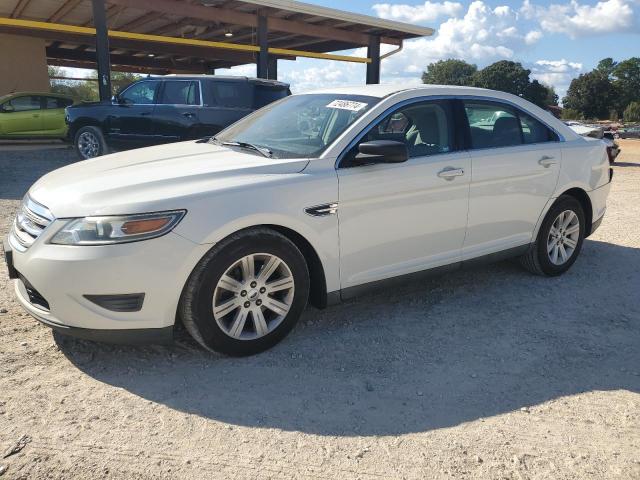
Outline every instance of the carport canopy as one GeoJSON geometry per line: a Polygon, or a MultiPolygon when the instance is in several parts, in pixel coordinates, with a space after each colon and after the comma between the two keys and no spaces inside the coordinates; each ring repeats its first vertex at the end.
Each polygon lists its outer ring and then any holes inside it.
{"type": "Polygon", "coordinates": [[[367,65],[366,83],[380,83],[380,43],[390,44],[401,50],[404,40],[434,34],[431,28],[419,26],[288,0],[7,0],[0,3],[0,32],[45,39],[48,65],[84,68],[98,68],[101,99],[110,97],[110,69],[155,74],[180,73],[214,73],[215,69],[257,63],[257,77],[277,79],[277,59],[289,60],[304,57],[363,63],[367,65]],[[367,56],[337,55],[331,52],[367,47],[367,56]]]}

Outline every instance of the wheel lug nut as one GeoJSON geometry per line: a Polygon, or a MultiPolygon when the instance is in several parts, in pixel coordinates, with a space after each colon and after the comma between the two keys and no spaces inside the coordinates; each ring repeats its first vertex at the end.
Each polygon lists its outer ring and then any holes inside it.
{"type": "Polygon", "coordinates": [[[242,290],[240,294],[243,297],[245,297],[247,294],[246,290],[242,290]]]}
{"type": "Polygon", "coordinates": [[[261,287],[263,288],[260,288],[260,293],[264,293],[266,292],[266,288],[265,287],[261,287]]]}
{"type": "Polygon", "coordinates": [[[254,280],[253,283],[252,281],[250,285],[253,289],[254,288],[258,285],[257,284],[254,280]]]}
{"type": "Polygon", "coordinates": [[[263,302],[259,299],[257,300],[256,301],[256,305],[260,306],[262,303],[263,302]]]}
{"type": "Polygon", "coordinates": [[[251,307],[250,306],[250,302],[248,301],[244,303],[244,307],[247,308],[251,307]]]}

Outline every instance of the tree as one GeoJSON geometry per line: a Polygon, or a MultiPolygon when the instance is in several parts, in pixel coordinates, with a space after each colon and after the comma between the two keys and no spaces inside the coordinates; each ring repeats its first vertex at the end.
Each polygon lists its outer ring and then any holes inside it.
{"type": "Polygon", "coordinates": [[[579,112],[586,118],[608,118],[610,110],[616,99],[614,86],[607,76],[598,70],[593,70],[572,80],[566,95],[563,100],[563,104],[565,108],[573,109],[579,112]]]}
{"type": "Polygon", "coordinates": [[[473,80],[473,86],[503,91],[509,93],[520,96],[524,96],[526,90],[530,83],[529,76],[531,71],[522,67],[521,63],[503,60],[494,63],[477,72],[473,80]]]}
{"type": "Polygon", "coordinates": [[[578,111],[570,108],[564,108],[562,111],[561,118],[564,120],[581,120],[584,118],[582,114],[578,111]]]}
{"type": "Polygon", "coordinates": [[[429,84],[468,86],[472,84],[473,75],[477,72],[477,66],[461,60],[452,59],[448,59],[432,63],[427,66],[427,70],[423,72],[422,79],[423,83],[429,84]]]}
{"type": "Polygon", "coordinates": [[[640,102],[632,102],[625,108],[623,118],[625,122],[640,122],[640,102]]]}
{"type": "Polygon", "coordinates": [[[610,57],[600,60],[600,61],[595,69],[607,76],[609,78],[612,76],[613,72],[616,67],[617,63],[611,58],[610,57]]]}
{"type": "Polygon", "coordinates": [[[555,93],[554,88],[541,83],[534,79],[526,88],[522,96],[526,99],[542,108],[546,108],[549,106],[554,106],[558,104],[558,97],[555,93]]]}
{"type": "Polygon", "coordinates": [[[618,63],[612,71],[613,78],[613,84],[617,91],[618,97],[617,105],[619,112],[624,111],[627,106],[632,102],[636,102],[640,101],[640,58],[636,57],[632,57],[618,63]]]}

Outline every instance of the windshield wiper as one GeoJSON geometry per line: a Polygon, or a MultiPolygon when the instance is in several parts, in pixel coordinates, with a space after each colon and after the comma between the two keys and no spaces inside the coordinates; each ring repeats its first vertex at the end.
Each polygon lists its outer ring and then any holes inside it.
{"type": "Polygon", "coordinates": [[[220,142],[217,138],[213,137],[213,140],[219,143],[224,146],[234,146],[251,150],[255,151],[259,153],[265,157],[270,158],[272,157],[272,151],[267,148],[252,144],[253,143],[234,141],[220,142]]]}

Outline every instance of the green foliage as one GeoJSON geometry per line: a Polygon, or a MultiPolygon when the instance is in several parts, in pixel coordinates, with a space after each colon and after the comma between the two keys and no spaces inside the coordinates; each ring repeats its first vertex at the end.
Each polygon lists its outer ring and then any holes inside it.
{"type": "Polygon", "coordinates": [[[578,111],[570,108],[563,108],[561,118],[565,120],[583,120],[584,118],[582,114],[578,111]]]}
{"type": "Polygon", "coordinates": [[[591,119],[608,118],[611,107],[616,101],[616,90],[611,81],[606,74],[596,69],[591,72],[581,75],[573,80],[570,85],[566,96],[563,100],[563,104],[565,108],[576,110],[581,113],[583,117],[591,119]]]}
{"type": "Polygon", "coordinates": [[[631,102],[624,111],[623,118],[625,122],[640,122],[640,102],[631,102]]]}
{"type": "Polygon", "coordinates": [[[479,71],[473,78],[473,86],[503,91],[509,93],[523,97],[530,82],[529,80],[530,70],[523,68],[520,63],[503,60],[492,64],[479,71]]]}
{"type": "Polygon", "coordinates": [[[640,101],[640,58],[636,57],[632,57],[616,64],[615,68],[612,70],[613,82],[618,98],[615,104],[619,112],[623,112],[627,106],[632,102],[636,102],[640,101]]]}
{"type": "Polygon", "coordinates": [[[602,59],[597,65],[596,69],[607,77],[611,77],[615,68],[617,64],[612,58],[608,57],[609,58],[602,59]]]}
{"type": "MultiPolygon", "coordinates": [[[[70,96],[77,101],[96,101],[99,99],[97,78],[97,72],[93,71],[87,80],[72,80],[50,79],[51,92],[63,94],[70,96]]],[[[111,72],[112,90],[114,94],[134,81],[142,78],[142,75],[133,73],[123,72],[111,72]]],[[[63,77],[68,75],[61,67],[49,66],[48,69],[49,77],[63,77]]]]}
{"type": "Polygon", "coordinates": [[[477,71],[477,66],[461,60],[452,59],[448,59],[432,63],[427,66],[427,70],[422,74],[422,82],[426,84],[452,85],[465,86],[471,85],[473,76],[477,71]]]}

